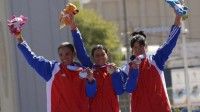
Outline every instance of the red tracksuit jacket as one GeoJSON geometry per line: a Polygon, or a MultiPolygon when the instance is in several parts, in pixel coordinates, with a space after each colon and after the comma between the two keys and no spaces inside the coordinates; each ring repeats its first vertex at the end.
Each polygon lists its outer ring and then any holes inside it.
{"type": "Polygon", "coordinates": [[[102,67],[104,68],[96,68],[94,72],[94,76],[96,80],[97,84],[97,91],[96,95],[92,98],[90,98],[90,112],[119,112],[119,108],[117,95],[114,91],[112,84],[112,82],[111,75],[107,72],[106,67],[102,67]]]}

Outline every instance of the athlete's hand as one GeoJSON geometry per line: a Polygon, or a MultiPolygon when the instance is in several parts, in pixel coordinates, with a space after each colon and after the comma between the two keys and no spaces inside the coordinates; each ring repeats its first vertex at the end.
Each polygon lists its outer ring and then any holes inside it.
{"type": "Polygon", "coordinates": [[[107,70],[109,74],[110,74],[114,73],[117,69],[117,67],[115,63],[111,63],[107,65],[107,70]]]}
{"type": "Polygon", "coordinates": [[[87,78],[89,82],[91,82],[95,79],[93,75],[93,70],[89,68],[86,68],[86,71],[88,75],[87,74],[86,80],[87,78]]]}

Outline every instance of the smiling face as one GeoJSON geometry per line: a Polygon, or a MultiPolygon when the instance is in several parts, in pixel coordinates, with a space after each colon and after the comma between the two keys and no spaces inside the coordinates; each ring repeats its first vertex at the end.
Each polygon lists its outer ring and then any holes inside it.
{"type": "Polygon", "coordinates": [[[66,65],[72,64],[74,60],[75,55],[74,48],[72,45],[67,42],[68,43],[63,43],[59,46],[58,51],[59,56],[61,63],[65,64],[66,65]]]}
{"type": "Polygon", "coordinates": [[[96,65],[100,65],[101,66],[106,64],[108,59],[108,57],[105,51],[106,50],[100,49],[98,49],[94,51],[94,57],[93,55],[94,62],[96,65]]]}
{"type": "Polygon", "coordinates": [[[132,47],[132,53],[136,56],[138,56],[142,54],[145,54],[146,50],[146,46],[145,45],[141,45],[139,42],[135,42],[132,47]]]}
{"type": "Polygon", "coordinates": [[[108,60],[107,49],[101,45],[96,45],[92,50],[92,54],[93,60],[95,64],[101,66],[106,64],[108,60]]]}
{"type": "Polygon", "coordinates": [[[134,32],[131,34],[132,38],[130,43],[132,50],[133,55],[138,56],[142,54],[146,54],[146,45],[147,47],[146,40],[146,35],[141,31],[139,32],[134,32]]]}

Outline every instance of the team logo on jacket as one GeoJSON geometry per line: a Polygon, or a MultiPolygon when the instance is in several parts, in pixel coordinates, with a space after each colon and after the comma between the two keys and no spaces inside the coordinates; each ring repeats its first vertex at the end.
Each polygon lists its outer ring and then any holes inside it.
{"type": "Polygon", "coordinates": [[[66,77],[66,74],[61,74],[62,77],[66,77]]]}

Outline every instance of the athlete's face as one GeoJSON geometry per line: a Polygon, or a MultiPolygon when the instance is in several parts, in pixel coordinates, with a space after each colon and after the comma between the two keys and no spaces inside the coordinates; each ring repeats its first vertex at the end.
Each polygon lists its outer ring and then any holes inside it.
{"type": "Polygon", "coordinates": [[[94,62],[96,65],[100,65],[101,66],[106,64],[108,59],[108,56],[106,52],[104,51],[106,50],[100,49],[96,49],[94,52],[94,57],[93,55],[94,62]]]}
{"type": "Polygon", "coordinates": [[[146,46],[142,45],[139,44],[139,42],[135,42],[133,46],[132,47],[132,53],[136,56],[143,54],[145,54],[146,46]]]}
{"type": "Polygon", "coordinates": [[[63,47],[59,49],[58,52],[60,60],[60,61],[66,65],[68,65],[72,63],[73,63],[74,57],[75,57],[75,53],[71,51],[71,49],[67,47],[63,47]]]}

